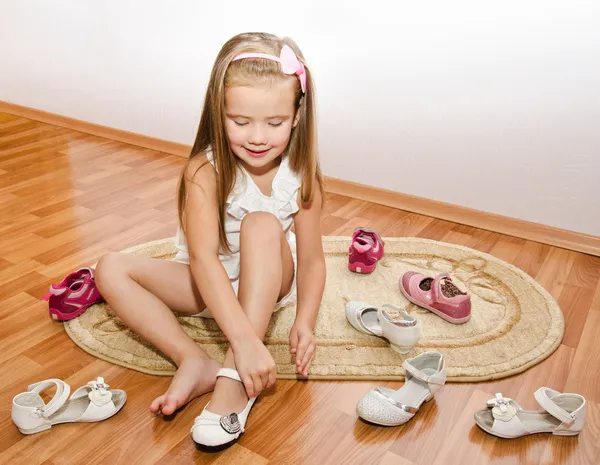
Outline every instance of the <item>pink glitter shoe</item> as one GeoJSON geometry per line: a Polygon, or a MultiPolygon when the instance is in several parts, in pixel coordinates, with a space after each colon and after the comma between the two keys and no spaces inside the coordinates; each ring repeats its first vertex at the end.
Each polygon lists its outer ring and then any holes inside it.
{"type": "Polygon", "coordinates": [[[373,272],[376,267],[377,263],[384,255],[384,243],[379,234],[372,230],[364,228],[356,228],[353,234],[351,244],[349,251],[350,252],[348,266],[349,270],[357,273],[368,274],[373,272]]]}
{"type": "Polygon", "coordinates": [[[401,278],[399,282],[399,288],[403,295],[411,302],[416,305],[429,310],[450,323],[457,324],[462,324],[468,322],[471,316],[471,300],[469,295],[458,288],[452,281],[449,275],[445,273],[439,274],[434,278],[415,272],[407,272],[401,278]]]}
{"type": "Polygon", "coordinates": [[[49,311],[50,315],[54,320],[63,321],[67,321],[75,318],[82,314],[89,306],[104,300],[100,294],[95,284],[92,269],[85,267],[70,274],[60,283],[51,285],[48,292],[42,299],[49,301],[49,311]]]}

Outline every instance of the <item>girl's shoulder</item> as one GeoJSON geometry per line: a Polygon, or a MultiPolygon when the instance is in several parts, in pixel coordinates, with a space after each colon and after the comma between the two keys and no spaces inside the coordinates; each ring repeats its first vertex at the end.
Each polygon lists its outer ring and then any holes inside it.
{"type": "Polygon", "coordinates": [[[187,182],[191,182],[205,187],[208,184],[216,184],[216,171],[212,163],[212,159],[209,154],[205,153],[195,155],[187,162],[187,166],[185,168],[185,178],[187,182]]]}

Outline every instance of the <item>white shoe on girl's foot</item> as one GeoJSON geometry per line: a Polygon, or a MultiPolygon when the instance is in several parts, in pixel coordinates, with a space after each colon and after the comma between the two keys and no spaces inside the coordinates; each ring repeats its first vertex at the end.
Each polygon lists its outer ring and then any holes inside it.
{"type": "MultiPolygon", "coordinates": [[[[257,398],[253,398],[248,400],[248,402],[245,407],[241,412],[223,416],[206,410],[211,403],[207,404],[201,414],[197,417],[191,430],[192,439],[198,446],[209,449],[223,449],[228,447],[237,441],[240,436],[245,430],[245,425],[250,411],[257,398]]],[[[226,368],[222,368],[217,372],[217,377],[225,377],[242,382],[237,370],[226,368]]]]}
{"type": "Polygon", "coordinates": [[[436,391],[446,383],[446,371],[445,362],[441,353],[433,351],[423,353],[415,357],[404,361],[403,366],[406,371],[406,380],[403,386],[398,390],[394,390],[380,386],[366,394],[357,404],[357,412],[360,417],[369,422],[385,426],[397,426],[405,423],[413,417],[423,403],[432,399],[436,391]]]}
{"type": "Polygon", "coordinates": [[[514,400],[503,397],[501,393],[497,393],[495,398],[487,402],[488,408],[479,411],[474,414],[476,424],[486,432],[501,438],[515,438],[531,434],[544,432],[562,436],[571,436],[578,435],[584,425],[586,416],[586,400],[581,395],[568,393],[561,393],[546,387],[542,387],[535,392],[534,397],[545,411],[541,412],[523,410],[514,400]]]}

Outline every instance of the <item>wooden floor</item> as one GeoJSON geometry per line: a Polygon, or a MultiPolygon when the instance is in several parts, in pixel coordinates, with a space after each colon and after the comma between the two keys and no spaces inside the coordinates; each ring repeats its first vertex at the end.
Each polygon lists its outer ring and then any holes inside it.
{"type": "MultiPolygon", "coordinates": [[[[323,235],[349,235],[356,225],[370,226],[386,236],[417,236],[463,245],[484,251],[511,263],[533,276],[557,299],[565,314],[566,331],[563,343],[551,357],[520,375],[496,382],[473,384],[447,384],[406,426],[391,428],[372,426],[357,419],[354,408],[357,400],[378,383],[371,382],[316,382],[278,381],[276,388],[262,397],[251,414],[244,437],[228,451],[211,455],[196,451],[188,433],[194,419],[209,399],[208,395],[192,402],[172,420],[152,417],[147,408],[152,399],[167,389],[170,379],[142,374],[101,361],[83,352],[67,337],[62,324],[50,321],[46,303],[40,300],[49,285],[80,266],[93,263],[105,252],[174,235],[176,224],[175,187],[184,159],[0,113],[0,463],[48,464],[175,464],[179,463],[234,464],[487,464],[600,464],[600,344],[596,343],[600,329],[600,259],[577,253],[329,194],[322,222],[323,235]],[[114,386],[128,391],[128,401],[122,413],[104,422],[93,424],[65,424],[32,436],[21,435],[10,420],[11,399],[30,383],[56,376],[76,387],[101,374],[114,386]],[[588,401],[588,421],[580,437],[537,436],[505,441],[487,435],[474,426],[472,414],[499,390],[528,408],[537,408],[532,393],[541,385],[584,395],[588,401]]],[[[401,383],[381,383],[398,389],[401,383]]]]}

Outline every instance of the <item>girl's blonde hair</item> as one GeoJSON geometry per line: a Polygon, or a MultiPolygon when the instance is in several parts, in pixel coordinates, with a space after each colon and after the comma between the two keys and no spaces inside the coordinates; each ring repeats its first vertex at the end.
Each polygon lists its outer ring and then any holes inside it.
{"type": "Polygon", "coordinates": [[[195,157],[201,156],[211,151],[217,173],[216,199],[219,213],[219,240],[221,248],[225,251],[230,251],[225,231],[226,201],[235,183],[238,162],[230,148],[225,129],[225,92],[227,88],[245,84],[249,81],[259,79],[271,82],[278,80],[295,80],[296,110],[300,113],[298,123],[292,131],[287,150],[291,170],[302,177],[300,195],[302,203],[310,203],[315,188],[319,189],[322,195],[322,176],[318,161],[314,97],[313,86],[310,70],[306,67],[306,94],[302,94],[298,77],[284,74],[279,63],[263,59],[243,59],[232,62],[233,58],[242,53],[249,52],[262,53],[278,56],[284,44],[290,46],[300,61],[304,63],[304,58],[299,48],[291,39],[278,37],[267,33],[244,33],[231,38],[222,48],[217,57],[211,73],[196,139],[179,181],[178,192],[178,213],[180,226],[185,233],[186,180],[185,176],[188,166],[195,157]]]}

